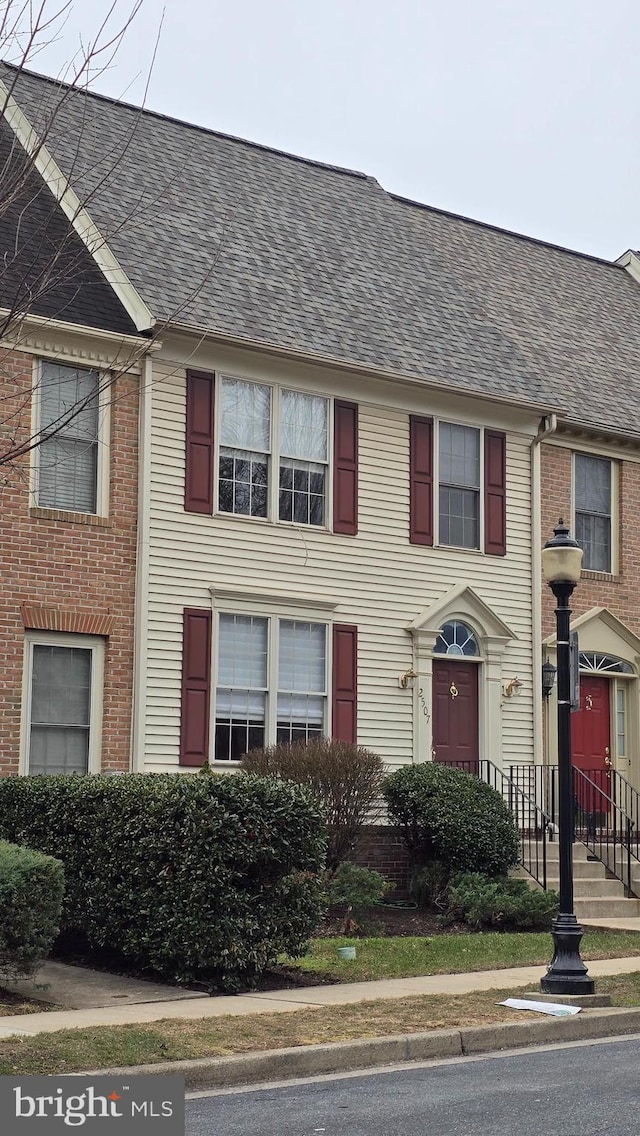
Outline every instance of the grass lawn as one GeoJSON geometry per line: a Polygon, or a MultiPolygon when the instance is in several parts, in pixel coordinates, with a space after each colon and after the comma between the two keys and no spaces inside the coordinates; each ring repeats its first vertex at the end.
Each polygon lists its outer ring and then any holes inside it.
{"type": "MultiPolygon", "coordinates": [[[[0,1041],[0,1075],[46,1073],[51,1074],[211,1056],[220,1056],[285,1047],[307,1045],[504,1021],[531,1020],[532,1013],[513,1011],[495,1004],[503,998],[522,995],[526,990],[497,990],[469,994],[428,996],[307,1009],[290,1012],[199,1020],[167,1020],[148,1025],[90,1028],[0,1041]]],[[[640,973],[598,979],[598,993],[611,993],[614,1005],[630,1006],[640,1005],[640,973]]]]}
{"type": "MultiPolygon", "coordinates": [[[[551,960],[551,939],[549,933],[500,933],[488,932],[471,934],[439,934],[432,937],[391,937],[358,939],[326,938],[313,940],[308,954],[300,959],[285,959],[286,965],[324,975],[339,982],[362,981],[494,969],[525,965],[543,965],[551,960]],[[355,944],[357,958],[352,961],[338,959],[337,948],[355,944]]],[[[581,952],[586,960],[640,955],[640,934],[635,932],[608,932],[594,930],[585,932],[581,952]]]]}

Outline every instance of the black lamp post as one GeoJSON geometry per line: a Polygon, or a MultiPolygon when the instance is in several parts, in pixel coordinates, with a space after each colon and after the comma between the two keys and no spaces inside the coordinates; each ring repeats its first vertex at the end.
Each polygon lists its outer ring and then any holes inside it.
{"type": "Polygon", "coordinates": [[[580,578],[583,551],[569,535],[569,530],[561,518],[552,538],[545,544],[542,555],[543,574],[556,599],[557,653],[557,703],[559,814],[558,818],[560,894],[560,910],[552,925],[554,954],[546,975],[541,980],[541,990],[547,993],[581,995],[594,993],[594,982],[580,956],[580,944],[583,932],[573,911],[573,875],[572,856],[574,800],[571,753],[570,598],[580,578]]]}

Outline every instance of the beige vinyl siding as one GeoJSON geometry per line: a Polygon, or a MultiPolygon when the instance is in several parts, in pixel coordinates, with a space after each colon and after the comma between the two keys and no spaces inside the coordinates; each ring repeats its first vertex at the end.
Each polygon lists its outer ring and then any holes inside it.
{"type": "Polygon", "coordinates": [[[504,427],[491,404],[451,399],[423,390],[413,390],[309,368],[277,367],[271,358],[219,352],[189,365],[273,382],[280,375],[287,385],[355,400],[359,405],[359,534],[355,537],[337,536],[327,531],[237,516],[188,514],[183,510],[184,471],[185,367],[156,357],[152,390],[151,500],[149,524],[149,622],[144,768],[152,771],[178,768],[182,613],[184,606],[207,607],[211,604],[210,586],[232,585],[294,596],[322,596],[336,603],[335,610],[317,618],[359,625],[358,732],[359,742],[380,752],[391,767],[412,761],[414,692],[398,688],[398,677],[413,664],[413,641],[407,625],[462,580],[518,635],[504,655],[504,681],[517,675],[524,684],[516,698],[502,701],[502,742],[505,760],[533,761],[531,642],[531,554],[530,443],[536,426],[533,413],[528,422],[519,411],[518,428],[508,432],[508,555],[502,559],[473,552],[416,546],[409,544],[409,413],[445,413],[449,420],[504,427]]]}

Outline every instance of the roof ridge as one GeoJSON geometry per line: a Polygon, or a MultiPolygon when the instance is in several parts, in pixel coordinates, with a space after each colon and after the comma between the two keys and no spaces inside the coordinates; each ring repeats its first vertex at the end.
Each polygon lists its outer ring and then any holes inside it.
{"type": "Polygon", "coordinates": [[[389,197],[403,204],[442,216],[457,220],[533,244],[558,251],[612,268],[620,270],[621,266],[612,260],[561,245],[554,242],[502,227],[493,223],[480,220],[468,216],[397,194],[389,192],[389,197]]]}
{"type": "Polygon", "coordinates": [[[207,127],[132,103],[82,87],[75,87],[71,84],[24,67],[19,67],[5,60],[0,59],[0,64],[19,74],[23,74],[61,89],[73,90],[85,96],[119,107],[123,107],[151,117],[209,135],[283,157],[287,159],[359,179],[379,184],[373,176],[364,172],[296,154],[244,138],[207,127]]]}

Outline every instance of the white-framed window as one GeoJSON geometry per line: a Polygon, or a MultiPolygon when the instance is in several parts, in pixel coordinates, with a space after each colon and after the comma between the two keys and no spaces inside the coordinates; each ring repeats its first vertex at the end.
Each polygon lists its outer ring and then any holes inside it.
{"type": "Polygon", "coordinates": [[[481,549],[482,495],[481,490],[482,458],[482,432],[479,428],[441,421],[438,425],[438,544],[471,549],[481,549]]]}
{"type": "Polygon", "coordinates": [[[218,450],[217,507],[220,512],[270,519],[324,528],[328,523],[328,469],[330,444],[329,398],[237,378],[222,376],[218,385],[218,450]]]}
{"type": "Polygon", "coordinates": [[[88,514],[106,513],[106,473],[105,462],[108,456],[106,392],[101,389],[101,373],[96,370],[40,358],[35,364],[34,433],[40,436],[34,451],[34,502],[37,506],[88,514]]]}
{"type": "Polygon", "coordinates": [[[238,761],[250,749],[279,742],[290,742],[322,736],[327,731],[327,655],[328,627],[326,623],[300,618],[221,612],[218,619],[216,661],[214,761],[238,761]]]}
{"type": "Polygon", "coordinates": [[[610,459],[584,453],[573,453],[573,464],[575,530],[576,540],[584,550],[583,569],[609,573],[613,571],[613,514],[615,467],[610,459]]]}
{"type": "Polygon", "coordinates": [[[25,667],[23,709],[23,771],[29,774],[63,774],[97,772],[100,768],[100,752],[104,658],[104,641],[97,637],[33,631],[27,633],[25,640],[25,667]]]}

